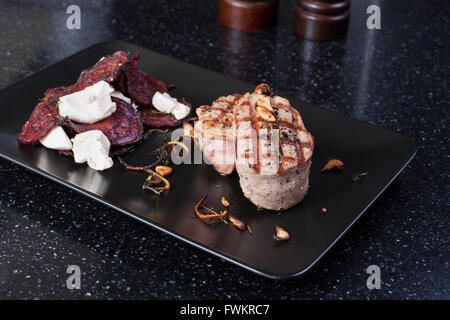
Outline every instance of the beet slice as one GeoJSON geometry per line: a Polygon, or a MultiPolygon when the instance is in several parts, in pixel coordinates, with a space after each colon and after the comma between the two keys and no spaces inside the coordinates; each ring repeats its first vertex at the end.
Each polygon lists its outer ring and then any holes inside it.
{"type": "Polygon", "coordinates": [[[81,90],[98,82],[102,80],[106,81],[111,84],[118,80],[122,72],[122,66],[128,62],[128,55],[123,51],[118,51],[113,54],[106,56],[95,64],[95,65],[81,72],[81,73],[75,85],[79,87],[76,88],[83,88],[79,90],[81,90]]]}
{"type": "Polygon", "coordinates": [[[56,107],[56,101],[43,101],[38,104],[34,109],[28,121],[25,123],[19,136],[19,141],[24,144],[31,144],[36,142],[47,135],[50,131],[60,123],[60,119],[59,114],[56,107]]]}
{"type": "Polygon", "coordinates": [[[152,101],[153,96],[157,91],[162,92],[169,92],[165,83],[152,77],[148,74],[141,70],[138,65],[139,53],[138,53],[132,57],[131,62],[127,64],[125,74],[125,82],[126,92],[130,98],[140,106],[149,108],[153,106],[152,101]]]}
{"type": "Polygon", "coordinates": [[[141,113],[142,120],[144,125],[151,128],[168,127],[174,127],[182,124],[184,119],[178,120],[171,114],[163,113],[156,110],[152,108],[142,108],[141,113]]]}
{"type": "Polygon", "coordinates": [[[73,93],[74,87],[73,85],[69,86],[61,86],[53,88],[50,88],[46,90],[45,95],[43,100],[53,100],[58,101],[60,97],[73,93]]]}
{"type": "Polygon", "coordinates": [[[112,101],[116,103],[116,111],[110,116],[102,120],[92,124],[84,124],[72,123],[71,127],[77,132],[79,133],[92,130],[99,130],[103,132],[110,142],[111,147],[118,147],[136,143],[142,139],[143,129],[142,121],[140,112],[135,110],[132,105],[118,98],[112,97],[112,101]]]}
{"type": "MultiPolygon", "coordinates": [[[[152,77],[148,74],[140,69],[138,65],[139,53],[138,53],[132,57],[131,62],[127,63],[123,78],[121,82],[122,90],[136,103],[140,106],[143,124],[147,127],[153,128],[162,127],[172,127],[180,125],[184,120],[178,120],[171,114],[162,113],[155,109],[152,102],[153,97],[156,92],[169,93],[165,83],[152,77]]],[[[177,100],[190,107],[190,104],[183,98],[177,100]]]]}
{"type": "Polygon", "coordinates": [[[45,93],[44,100],[57,100],[62,96],[80,91],[102,80],[106,81],[114,86],[114,85],[120,81],[123,71],[123,67],[128,61],[128,55],[123,51],[118,51],[113,54],[105,57],[94,65],[83,71],[81,73],[76,83],[69,86],[63,86],[47,89],[45,93]]]}

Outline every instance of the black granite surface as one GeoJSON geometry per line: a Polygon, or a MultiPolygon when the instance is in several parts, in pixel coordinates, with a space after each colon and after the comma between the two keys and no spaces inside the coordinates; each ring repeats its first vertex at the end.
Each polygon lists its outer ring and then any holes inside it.
{"type": "Polygon", "coordinates": [[[54,299],[91,298],[173,298],[228,299],[232,298],[305,299],[450,299],[449,250],[449,110],[449,2],[445,0],[362,0],[352,1],[350,26],[346,39],[327,43],[316,43],[299,38],[292,31],[294,0],[281,0],[278,26],[267,32],[248,34],[228,30],[216,23],[217,7],[215,0],[195,1],[164,0],[158,1],[47,1],[7,0],[0,3],[0,87],[5,87],[84,48],[103,40],[114,39],[126,40],[170,56],[253,83],[268,82],[278,91],[313,104],[394,130],[411,137],[417,142],[418,152],[414,160],[331,252],[311,271],[301,278],[284,281],[269,280],[248,272],[172,238],[87,198],[4,160],[0,160],[0,298],[54,299]],[[379,4],[382,14],[382,30],[366,29],[366,7],[371,4],[379,4]],[[382,289],[370,291],[366,286],[366,268],[374,263],[381,268],[382,289]],[[68,290],[66,268],[72,264],[81,266],[83,284],[80,290],[68,290]],[[66,25],[66,9],[72,3],[81,7],[81,30],[67,30],[66,25]]]}

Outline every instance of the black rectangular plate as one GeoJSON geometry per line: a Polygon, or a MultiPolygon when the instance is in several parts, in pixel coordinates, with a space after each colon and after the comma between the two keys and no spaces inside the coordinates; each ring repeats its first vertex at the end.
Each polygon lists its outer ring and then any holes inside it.
{"type": "MultiPolygon", "coordinates": [[[[308,129],[315,137],[315,147],[310,179],[310,191],[301,203],[279,215],[269,211],[260,211],[243,196],[236,173],[226,177],[220,176],[208,164],[175,166],[170,179],[172,186],[170,191],[160,196],[140,189],[146,176],[142,173],[126,171],[116,160],[114,167],[104,172],[97,172],[82,164],[75,164],[73,160],[41,146],[23,146],[18,143],[17,136],[43,92],[50,87],[73,84],[82,70],[92,65],[102,57],[118,50],[124,50],[133,53],[141,51],[140,67],[155,77],[176,85],[173,95],[184,97],[195,106],[209,104],[218,96],[240,92],[252,91],[255,86],[154,52],[129,43],[118,41],[109,41],[94,45],[20,82],[0,91],[0,156],[75,190],[190,244],[261,275],[277,279],[299,276],[311,268],[345,233],[412,159],[416,151],[415,144],[407,138],[388,130],[291,99],[291,104],[299,110],[308,129]],[[193,207],[205,193],[209,195],[208,204],[220,210],[220,199],[224,194],[232,204],[230,212],[249,224],[254,232],[253,236],[222,223],[214,225],[204,223],[194,216],[193,207]],[[329,156],[336,156],[346,162],[343,174],[324,174],[319,172],[329,156]],[[278,243],[271,237],[277,224],[289,231],[292,237],[288,242],[278,243]],[[369,171],[362,183],[353,183],[350,178],[354,172],[369,171]],[[320,214],[324,206],[330,211],[326,214],[320,214]]],[[[123,159],[134,165],[149,163],[148,153],[163,143],[164,136],[156,135],[139,145],[135,151],[123,159]]]]}

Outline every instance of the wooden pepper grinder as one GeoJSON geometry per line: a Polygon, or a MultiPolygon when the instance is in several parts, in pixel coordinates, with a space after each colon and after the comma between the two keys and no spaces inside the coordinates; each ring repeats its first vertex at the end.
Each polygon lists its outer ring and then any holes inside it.
{"type": "Polygon", "coordinates": [[[218,16],[220,23],[230,28],[245,31],[260,31],[268,29],[276,24],[276,20],[278,5],[278,0],[219,0],[219,16],[218,16]]]}
{"type": "Polygon", "coordinates": [[[337,39],[344,38],[347,32],[349,17],[350,0],[297,0],[295,11],[294,28],[295,32],[304,38],[319,41],[331,41],[337,39]]]}

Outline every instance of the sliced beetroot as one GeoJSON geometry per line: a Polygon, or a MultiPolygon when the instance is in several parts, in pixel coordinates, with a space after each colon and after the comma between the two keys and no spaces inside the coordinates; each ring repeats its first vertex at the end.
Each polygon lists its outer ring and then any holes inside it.
{"type": "Polygon", "coordinates": [[[74,87],[73,85],[69,86],[61,86],[53,88],[50,88],[46,90],[45,95],[43,100],[53,100],[58,101],[60,97],[73,93],[74,87]]]}
{"type": "MultiPolygon", "coordinates": [[[[71,137],[80,132],[97,129],[101,130],[110,140],[113,153],[122,153],[131,150],[130,146],[142,139],[143,131],[143,124],[148,127],[173,127],[181,124],[184,120],[177,120],[173,115],[159,112],[152,106],[152,99],[155,92],[169,92],[165,83],[152,77],[140,69],[138,65],[139,52],[130,61],[127,54],[121,50],[100,60],[93,66],[83,71],[75,84],[68,86],[62,86],[48,89],[42,102],[35,107],[30,118],[25,124],[19,137],[20,142],[26,144],[34,143],[46,136],[51,129],[58,125],[65,126],[66,131],[71,137]],[[129,103],[117,98],[111,98],[117,105],[117,110],[108,118],[93,124],[76,124],[60,118],[57,108],[57,102],[61,96],[67,95],[84,89],[102,80],[106,81],[129,97],[140,106],[141,112],[136,111],[129,103]]],[[[183,98],[177,101],[190,106],[188,102],[183,98]]]]}
{"type": "Polygon", "coordinates": [[[115,84],[119,83],[123,72],[123,67],[128,60],[128,56],[124,51],[119,51],[111,55],[105,57],[94,65],[83,71],[81,73],[76,83],[69,86],[63,86],[47,89],[45,93],[44,100],[57,100],[62,96],[77,92],[82,90],[100,81],[106,81],[114,86],[115,84]]]}
{"type": "Polygon", "coordinates": [[[79,133],[92,130],[101,130],[109,140],[112,147],[118,147],[136,143],[142,139],[143,131],[143,127],[140,112],[135,110],[130,104],[123,100],[113,97],[112,96],[112,101],[116,103],[116,111],[109,117],[93,124],[82,124],[72,123],[71,126],[75,131],[79,133]]]}
{"type": "MultiPolygon", "coordinates": [[[[129,97],[140,106],[143,123],[146,127],[173,127],[182,123],[182,120],[178,120],[172,115],[158,112],[153,106],[152,101],[153,95],[157,92],[168,92],[167,86],[163,82],[152,77],[140,69],[138,65],[139,53],[135,54],[129,62],[127,56],[123,51],[119,51],[111,55],[107,56],[92,67],[82,72],[78,80],[74,85],[63,87],[52,88],[47,90],[44,99],[51,100],[57,100],[62,96],[79,91],[101,80],[105,80],[114,85],[114,87],[129,97]]],[[[177,100],[187,106],[191,105],[183,98],[177,100]]]]}
{"type": "Polygon", "coordinates": [[[152,108],[141,108],[141,115],[143,123],[146,127],[152,128],[167,127],[173,127],[181,125],[184,119],[178,120],[171,114],[163,113],[156,110],[152,108]]]}
{"type": "Polygon", "coordinates": [[[83,88],[79,90],[81,90],[98,82],[102,80],[106,81],[111,84],[118,80],[119,77],[122,72],[122,67],[128,60],[128,55],[123,51],[118,51],[111,55],[107,56],[100,60],[93,66],[81,72],[81,73],[77,81],[76,85],[83,88]]]}
{"type": "Polygon", "coordinates": [[[157,91],[162,92],[168,92],[167,85],[166,87],[165,83],[152,77],[148,74],[141,70],[138,65],[139,53],[137,53],[126,66],[125,76],[125,80],[126,94],[136,103],[140,106],[149,108],[153,106],[152,101],[153,96],[157,91]]]}
{"type": "Polygon", "coordinates": [[[31,144],[36,142],[47,135],[51,130],[59,124],[60,120],[59,114],[57,110],[55,101],[43,101],[38,104],[34,109],[28,121],[25,123],[19,136],[19,142],[26,144],[31,144]]]}
{"type": "MultiPolygon", "coordinates": [[[[179,125],[183,123],[183,121],[188,117],[178,120],[171,114],[163,113],[158,111],[152,107],[144,107],[140,109],[143,123],[146,127],[152,128],[167,127],[174,127],[179,125]]],[[[178,101],[179,102],[186,105],[190,107],[191,105],[183,98],[179,98],[178,101]]]]}

